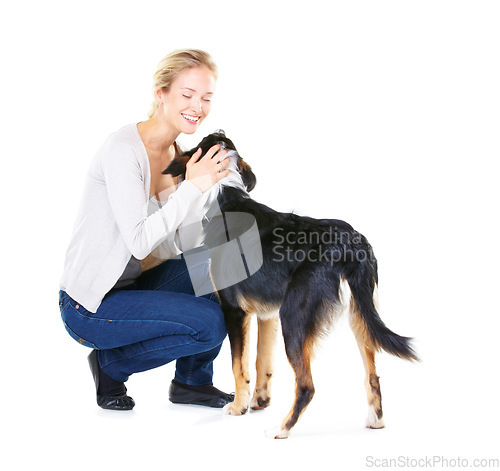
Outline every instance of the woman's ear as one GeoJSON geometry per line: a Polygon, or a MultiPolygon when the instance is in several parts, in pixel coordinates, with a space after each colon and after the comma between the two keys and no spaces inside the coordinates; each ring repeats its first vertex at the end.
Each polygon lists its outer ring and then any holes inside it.
{"type": "Polygon", "coordinates": [[[166,91],[160,88],[156,90],[155,90],[153,95],[157,103],[160,104],[162,101],[163,96],[165,92],[166,91]]]}

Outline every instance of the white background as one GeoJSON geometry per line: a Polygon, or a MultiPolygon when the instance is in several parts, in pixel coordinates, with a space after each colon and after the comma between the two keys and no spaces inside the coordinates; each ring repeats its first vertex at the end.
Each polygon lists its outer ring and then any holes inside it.
{"type": "MultiPolygon", "coordinates": [[[[0,11],[2,174],[2,362],[1,411],[3,469],[172,469],[224,469],[254,466],[263,469],[366,469],[376,459],[407,457],[417,460],[432,456],[468,459],[498,457],[498,352],[498,173],[500,109],[500,6],[494,1],[256,1],[245,3],[218,1],[72,1],[12,2],[0,11]],[[267,440],[263,430],[278,424],[292,406],[293,377],[280,342],[277,349],[273,402],[268,410],[239,417],[223,417],[219,410],[169,404],[167,393],[174,365],[133,376],[127,385],[138,406],[129,414],[99,410],[86,358],[89,350],[76,344],[64,331],[57,305],[58,284],[86,169],[105,136],[127,123],[144,120],[150,105],[152,76],[159,60],[173,48],[200,47],[212,53],[220,72],[212,113],[195,136],[180,141],[189,147],[215,128],[223,128],[259,178],[253,197],[278,210],[313,216],[345,219],[370,239],[379,262],[381,315],[392,330],[413,337],[423,363],[412,364],[381,354],[378,361],[387,429],[376,431],[363,429],[366,411],[362,363],[345,320],[324,341],[313,367],[317,395],[287,441],[267,440]]],[[[215,385],[228,391],[234,390],[227,340],[216,363],[215,385]]]]}

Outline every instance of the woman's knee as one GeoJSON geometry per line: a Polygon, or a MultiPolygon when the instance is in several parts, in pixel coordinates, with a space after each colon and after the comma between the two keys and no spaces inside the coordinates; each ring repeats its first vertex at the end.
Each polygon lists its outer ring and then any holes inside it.
{"type": "Polygon", "coordinates": [[[221,344],[224,340],[227,334],[227,332],[223,313],[218,303],[206,300],[208,301],[204,305],[204,315],[201,317],[203,322],[200,332],[200,339],[213,347],[221,344]]]}

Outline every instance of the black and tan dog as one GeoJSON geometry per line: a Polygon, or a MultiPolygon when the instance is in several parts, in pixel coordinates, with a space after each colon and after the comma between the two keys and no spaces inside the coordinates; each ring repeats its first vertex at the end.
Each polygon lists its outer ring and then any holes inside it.
{"type": "MultiPolygon", "coordinates": [[[[377,313],[375,300],[378,280],[376,260],[367,239],[344,221],[331,219],[314,219],[293,214],[277,212],[251,199],[248,193],[255,185],[255,177],[251,169],[238,154],[234,144],[220,131],[205,137],[197,147],[175,159],[164,172],[176,176],[185,174],[186,162],[200,146],[204,154],[217,142],[230,151],[227,157],[231,159],[230,174],[210,190],[208,200],[217,201],[223,216],[232,213],[245,213],[251,215],[257,223],[262,255],[261,267],[244,280],[217,290],[226,323],[231,346],[233,370],[236,386],[234,402],[225,406],[225,412],[234,415],[244,414],[248,409],[263,409],[270,404],[270,383],[273,372],[273,349],[280,320],[287,357],[294,371],[296,380],[295,401],[291,410],[280,426],[271,435],[275,438],[285,438],[313,397],[314,389],[310,365],[316,341],[331,325],[336,313],[348,308],[351,326],[357,341],[366,372],[365,383],[369,408],[366,426],[372,428],[383,428],[380,385],[375,366],[375,354],[379,349],[408,360],[417,360],[416,355],[410,346],[410,339],[396,334],[387,328],[377,313]],[[249,351],[249,328],[251,314],[256,314],[258,320],[257,375],[253,398],[250,400],[249,351]]],[[[210,246],[214,227],[221,224],[221,218],[214,217],[205,227],[206,240],[210,246]]]]}

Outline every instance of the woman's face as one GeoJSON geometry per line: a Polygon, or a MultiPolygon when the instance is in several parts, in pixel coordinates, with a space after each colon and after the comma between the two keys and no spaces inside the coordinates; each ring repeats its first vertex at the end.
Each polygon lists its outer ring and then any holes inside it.
{"type": "Polygon", "coordinates": [[[194,133],[210,111],[212,97],[215,89],[215,78],[212,72],[206,67],[193,67],[182,71],[172,83],[170,87],[167,91],[157,90],[157,99],[161,105],[158,111],[161,117],[176,131],[188,134],[194,133]]]}

